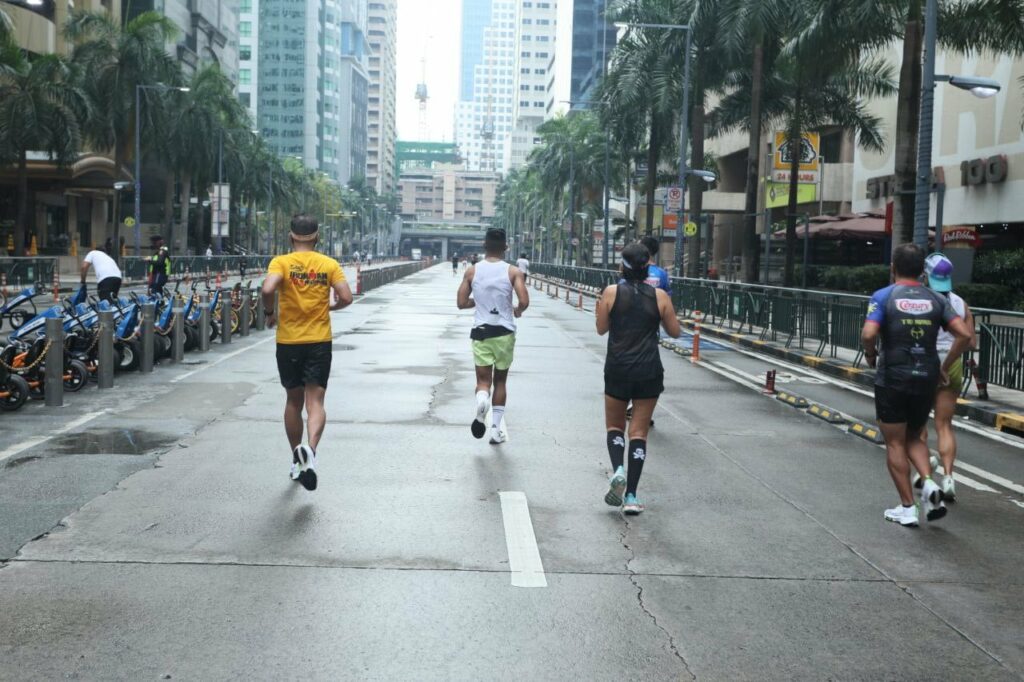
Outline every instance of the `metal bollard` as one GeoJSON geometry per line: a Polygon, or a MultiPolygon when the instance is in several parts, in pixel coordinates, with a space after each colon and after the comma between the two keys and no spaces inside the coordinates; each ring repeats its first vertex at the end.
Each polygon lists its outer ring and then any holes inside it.
{"type": "Polygon", "coordinates": [[[172,353],[171,358],[174,363],[179,364],[183,361],[184,355],[184,321],[183,308],[176,304],[172,311],[172,353]]]}
{"type": "Polygon", "coordinates": [[[97,377],[98,388],[103,389],[113,388],[114,384],[114,326],[113,311],[109,310],[99,311],[99,337],[97,377]]]}
{"type": "Polygon", "coordinates": [[[262,331],[266,329],[266,312],[264,306],[262,291],[260,289],[257,293],[255,320],[255,327],[258,331],[262,331]]]}
{"type": "Polygon", "coordinates": [[[222,326],[221,333],[221,338],[222,344],[227,345],[231,343],[232,329],[231,330],[232,310],[231,294],[222,294],[221,307],[221,322],[222,326]]]}
{"type": "Polygon", "coordinates": [[[143,304],[142,309],[141,348],[141,359],[140,370],[144,373],[149,373],[153,371],[154,363],[154,334],[155,312],[155,303],[150,302],[143,304]]]}
{"type": "Polygon", "coordinates": [[[45,358],[45,371],[44,386],[46,407],[63,407],[64,379],[64,343],[63,320],[59,318],[50,318],[45,321],[45,333],[49,346],[45,358]]]}
{"type": "Polygon", "coordinates": [[[202,296],[200,304],[199,331],[199,342],[198,349],[202,352],[206,352],[210,350],[210,331],[211,313],[210,306],[212,299],[211,295],[207,294],[202,296]]]}
{"type": "Polygon", "coordinates": [[[250,308],[251,294],[251,289],[247,287],[241,290],[242,297],[241,300],[242,304],[239,312],[240,322],[239,332],[241,337],[245,337],[249,336],[250,330],[250,318],[251,312],[250,308]]]}

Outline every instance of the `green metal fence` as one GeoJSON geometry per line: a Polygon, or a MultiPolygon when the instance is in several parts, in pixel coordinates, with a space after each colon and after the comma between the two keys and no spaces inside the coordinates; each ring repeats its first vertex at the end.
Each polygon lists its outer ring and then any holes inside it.
{"type": "MultiPolygon", "coordinates": [[[[264,255],[251,255],[247,256],[187,256],[171,257],[172,276],[181,276],[187,273],[195,277],[205,276],[207,272],[214,274],[221,272],[232,274],[239,273],[243,263],[248,271],[259,270],[265,270],[273,256],[264,255]]],[[[145,279],[148,275],[150,257],[123,257],[121,261],[121,269],[125,278],[131,280],[138,280],[145,279]]]]}
{"type": "MultiPolygon", "coordinates": [[[[826,291],[794,289],[770,286],[685,278],[672,278],[674,303],[679,311],[688,314],[699,310],[708,322],[734,330],[758,335],[762,339],[813,352],[817,356],[840,357],[841,353],[856,367],[862,360],[860,337],[868,300],[866,296],[826,291]]],[[[973,307],[979,348],[965,358],[969,374],[973,374],[983,398],[987,396],[984,386],[993,385],[1024,391],[1024,313],[973,307]]],[[[537,263],[531,265],[531,272],[588,287],[602,287],[617,281],[619,273],[609,270],[537,263]]]]}
{"type": "Polygon", "coordinates": [[[41,282],[48,286],[52,283],[53,277],[57,267],[58,258],[50,257],[5,257],[0,259],[0,272],[6,279],[8,287],[26,286],[41,282]]]}

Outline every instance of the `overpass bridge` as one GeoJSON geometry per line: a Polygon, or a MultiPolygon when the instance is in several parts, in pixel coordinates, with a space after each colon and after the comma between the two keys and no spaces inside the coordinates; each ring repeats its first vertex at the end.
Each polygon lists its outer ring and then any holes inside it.
{"type": "Polygon", "coordinates": [[[428,221],[420,220],[402,220],[400,243],[400,254],[407,257],[414,248],[419,248],[424,256],[431,255],[444,260],[450,258],[453,253],[461,255],[482,252],[485,232],[491,226],[487,223],[473,223],[437,220],[428,221]]]}

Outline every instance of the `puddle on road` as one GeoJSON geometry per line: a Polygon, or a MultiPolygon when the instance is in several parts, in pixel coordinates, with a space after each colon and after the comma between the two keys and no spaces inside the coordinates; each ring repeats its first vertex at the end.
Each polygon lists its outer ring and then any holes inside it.
{"type": "Polygon", "coordinates": [[[110,454],[141,455],[168,448],[177,441],[177,437],[142,430],[124,429],[97,429],[74,433],[69,433],[55,438],[49,443],[56,454],[110,454]]]}
{"type": "Polygon", "coordinates": [[[337,351],[351,351],[356,349],[355,346],[340,344],[332,344],[332,350],[337,351]]]}

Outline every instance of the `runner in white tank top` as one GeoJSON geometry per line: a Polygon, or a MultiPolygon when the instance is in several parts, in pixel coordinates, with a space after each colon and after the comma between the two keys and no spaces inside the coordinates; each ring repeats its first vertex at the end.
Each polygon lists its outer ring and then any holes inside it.
{"type": "Polygon", "coordinates": [[[523,273],[503,260],[507,245],[505,230],[490,228],[485,235],[486,258],[468,269],[458,290],[457,303],[459,309],[474,309],[474,324],[471,335],[476,373],[476,413],[470,429],[475,437],[482,438],[488,429],[485,423],[488,410],[492,412],[490,444],[500,444],[507,440],[507,430],[503,419],[507,396],[506,383],[514,352],[516,321],[529,306],[529,297],[523,273]],[[513,306],[513,292],[518,304],[513,306]]]}

